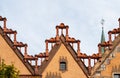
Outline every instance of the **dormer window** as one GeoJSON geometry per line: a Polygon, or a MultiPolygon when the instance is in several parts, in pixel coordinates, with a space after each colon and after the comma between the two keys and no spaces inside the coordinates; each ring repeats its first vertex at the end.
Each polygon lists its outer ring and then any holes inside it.
{"type": "Polygon", "coordinates": [[[66,62],[60,62],[60,70],[64,71],[65,69],[66,71],[66,62]]]}

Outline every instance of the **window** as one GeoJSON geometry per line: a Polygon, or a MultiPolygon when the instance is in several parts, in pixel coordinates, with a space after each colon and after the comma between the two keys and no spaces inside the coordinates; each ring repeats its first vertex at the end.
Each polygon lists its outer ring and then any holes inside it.
{"type": "Polygon", "coordinates": [[[115,53],[112,53],[111,56],[113,59],[115,57],[115,53]]]}
{"type": "Polygon", "coordinates": [[[120,74],[114,74],[114,78],[120,78],[120,74]]]}
{"type": "Polygon", "coordinates": [[[101,66],[101,70],[105,70],[105,65],[103,63],[101,66]]]}
{"type": "Polygon", "coordinates": [[[100,71],[96,71],[96,74],[94,75],[99,76],[101,75],[101,72],[100,71]]]}
{"type": "Polygon", "coordinates": [[[120,52],[120,47],[118,47],[117,50],[117,52],[120,52]]]}
{"type": "Polygon", "coordinates": [[[106,62],[107,65],[110,64],[110,58],[108,58],[107,57],[106,62]]]}
{"type": "Polygon", "coordinates": [[[59,71],[61,71],[63,73],[67,71],[68,69],[68,64],[67,57],[61,56],[60,55],[59,64],[59,71]]]}
{"type": "Polygon", "coordinates": [[[66,70],[66,62],[60,62],[60,70],[66,70]]]}

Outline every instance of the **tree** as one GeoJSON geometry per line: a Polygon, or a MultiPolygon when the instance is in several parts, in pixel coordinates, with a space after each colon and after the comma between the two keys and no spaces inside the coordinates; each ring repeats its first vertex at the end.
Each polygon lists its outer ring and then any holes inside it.
{"type": "Polygon", "coordinates": [[[3,62],[5,61],[3,59],[2,62],[0,64],[0,78],[18,78],[19,74],[19,71],[15,68],[13,64],[11,65],[7,65],[3,62]]]}

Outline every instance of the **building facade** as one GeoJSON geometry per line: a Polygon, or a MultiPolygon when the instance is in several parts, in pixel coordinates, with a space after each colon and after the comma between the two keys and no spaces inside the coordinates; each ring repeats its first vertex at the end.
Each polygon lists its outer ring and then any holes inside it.
{"type": "Polygon", "coordinates": [[[27,49],[27,44],[20,42],[17,41],[17,32],[18,31],[7,28],[6,24],[7,20],[5,17],[0,16],[0,20],[2,24],[3,22],[3,26],[0,27],[0,58],[5,60],[5,64],[9,65],[12,63],[20,72],[20,78],[120,78],[120,60],[119,62],[120,56],[120,19],[118,20],[119,22],[119,27],[108,32],[109,39],[107,40],[109,41],[105,41],[104,32],[103,27],[102,30],[101,41],[98,45],[98,53],[90,55],[85,54],[80,51],[80,40],[78,40],[74,38],[69,36],[69,26],[65,25],[63,24],[65,23],[60,23],[60,25],[57,25],[56,28],[56,36],[45,40],[46,45],[45,48],[46,48],[45,52],[39,53],[33,56],[28,54],[27,49]],[[14,35],[12,39],[10,35],[14,35]],[[24,55],[23,52],[23,48],[24,50],[24,55]],[[39,64],[38,62],[40,62],[40,66],[39,64]],[[51,48],[50,46],[51,44],[51,48]]]}

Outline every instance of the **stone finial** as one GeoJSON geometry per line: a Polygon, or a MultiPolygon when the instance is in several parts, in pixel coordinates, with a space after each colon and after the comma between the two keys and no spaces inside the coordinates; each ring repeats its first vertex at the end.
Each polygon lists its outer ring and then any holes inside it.
{"type": "Polygon", "coordinates": [[[7,18],[5,16],[4,19],[1,15],[0,17],[0,21],[7,21],[7,18]]]}
{"type": "Polygon", "coordinates": [[[4,27],[2,28],[6,29],[6,24],[7,18],[5,16],[4,19],[1,15],[0,17],[0,21],[3,21],[4,23],[4,27]]]}
{"type": "Polygon", "coordinates": [[[24,48],[25,52],[24,50],[24,56],[27,56],[27,49],[28,45],[26,43],[25,45],[25,50],[24,48]]]}
{"type": "Polygon", "coordinates": [[[7,20],[5,16],[4,19],[1,15],[0,17],[0,21],[2,21],[7,20]]]}
{"type": "Polygon", "coordinates": [[[120,27],[120,18],[118,19],[119,23],[119,29],[120,27]]]}
{"type": "Polygon", "coordinates": [[[117,20],[120,21],[120,18],[117,20]]]}
{"type": "Polygon", "coordinates": [[[17,33],[17,31],[15,31],[14,36],[14,43],[18,42],[17,41],[16,37],[17,33]]]}
{"type": "Polygon", "coordinates": [[[0,21],[2,18],[2,16],[0,16],[0,21]]]}
{"type": "Polygon", "coordinates": [[[64,23],[60,23],[60,27],[64,27],[65,26],[64,23]]]}

